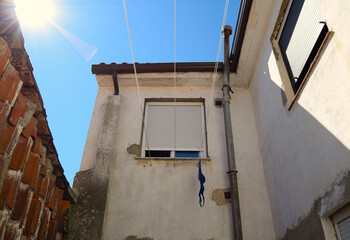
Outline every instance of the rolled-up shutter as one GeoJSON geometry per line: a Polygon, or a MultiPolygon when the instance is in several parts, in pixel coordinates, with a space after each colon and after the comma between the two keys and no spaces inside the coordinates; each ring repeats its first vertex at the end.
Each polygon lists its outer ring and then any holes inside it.
{"type": "Polygon", "coordinates": [[[338,227],[341,238],[341,240],[350,240],[350,217],[347,218],[338,223],[338,227]]]}
{"type": "Polygon", "coordinates": [[[177,150],[195,150],[203,149],[203,137],[202,114],[202,105],[147,105],[147,116],[145,137],[145,148],[151,150],[175,150],[175,146],[177,150]],[[176,122],[176,127],[174,126],[174,122],[176,122]],[[174,133],[176,128],[176,136],[174,133]],[[174,143],[176,138],[176,144],[174,143]]]}

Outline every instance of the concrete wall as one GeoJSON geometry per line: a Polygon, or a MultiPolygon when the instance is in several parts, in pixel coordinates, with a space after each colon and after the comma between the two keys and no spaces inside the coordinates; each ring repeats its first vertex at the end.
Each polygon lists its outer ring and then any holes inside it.
{"type": "Polygon", "coordinates": [[[350,45],[348,40],[350,36],[349,23],[350,5],[348,1],[338,1],[334,4],[324,0],[317,0],[320,9],[327,21],[328,26],[334,33],[328,41],[317,63],[299,97],[290,112],[284,98],[283,87],[269,39],[271,35],[282,1],[277,1],[272,12],[266,35],[262,39],[262,46],[254,74],[251,80],[251,94],[260,147],[274,223],[277,238],[286,239],[324,239],[326,234],[329,240],[335,237],[328,217],[335,211],[349,202],[350,137],[350,45]]]}
{"type": "Polygon", "coordinates": [[[115,149],[117,137],[117,130],[119,123],[119,116],[120,96],[115,96],[112,88],[101,87],[98,92],[96,98],[93,114],[85,147],[81,169],[76,175],[74,180],[73,189],[77,194],[77,200],[75,204],[72,204],[71,211],[71,218],[69,235],[66,239],[102,239],[102,230],[107,197],[108,192],[109,178],[111,167],[115,158],[115,149]]]}
{"type": "MultiPolygon", "coordinates": [[[[184,78],[179,78],[176,93],[177,98],[206,98],[208,125],[208,152],[211,160],[202,162],[203,173],[206,177],[205,190],[206,205],[201,209],[198,202],[199,181],[197,179],[197,161],[165,161],[136,160],[135,149],[140,142],[142,121],[141,107],[138,99],[133,75],[118,75],[120,86],[120,103],[118,116],[119,126],[100,131],[94,138],[87,139],[87,143],[92,143],[104,138],[113,132],[117,136],[114,142],[106,144],[115,148],[115,157],[109,156],[103,159],[112,162],[108,188],[108,193],[102,235],[102,239],[232,239],[232,229],[231,206],[223,197],[223,190],[229,187],[223,123],[222,109],[214,107],[210,99],[210,74],[203,73],[184,78]],[[202,83],[203,87],[197,87],[202,83]]],[[[236,154],[243,232],[244,239],[274,239],[274,233],[256,132],[249,90],[237,88],[231,102],[231,108],[236,154]]],[[[139,74],[142,107],[144,98],[173,97],[173,88],[166,74],[139,74]],[[163,86],[157,87],[160,82],[163,86]]],[[[97,76],[100,87],[99,94],[103,92],[102,88],[109,88],[112,80],[111,76],[97,76]]],[[[81,167],[96,165],[85,152],[81,167]]],[[[108,97],[97,96],[105,101],[96,101],[101,107],[108,103],[108,97]]],[[[221,88],[215,88],[214,97],[221,97],[221,88]]],[[[115,113],[117,108],[107,110],[115,113]]],[[[93,118],[100,116],[94,112],[93,118]]],[[[101,125],[104,121],[98,121],[101,125]]]]}

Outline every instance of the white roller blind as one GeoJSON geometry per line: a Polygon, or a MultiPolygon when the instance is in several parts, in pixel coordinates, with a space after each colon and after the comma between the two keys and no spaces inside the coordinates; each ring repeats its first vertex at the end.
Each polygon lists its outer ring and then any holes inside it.
{"type": "Polygon", "coordinates": [[[338,224],[339,231],[341,236],[341,240],[350,240],[350,217],[347,218],[340,222],[338,224]]]}
{"type": "Polygon", "coordinates": [[[202,106],[200,105],[176,105],[178,106],[170,105],[147,105],[147,112],[146,131],[145,146],[151,150],[174,150],[175,146],[175,137],[176,139],[176,150],[192,150],[203,149],[203,143],[202,106]],[[175,128],[176,130],[176,135],[174,135],[175,128]],[[176,129],[174,126],[176,120],[176,129]],[[176,111],[176,118],[174,116],[176,111]]]}
{"type": "Polygon", "coordinates": [[[282,50],[285,52],[287,57],[294,77],[299,77],[300,74],[321,32],[324,25],[319,22],[325,21],[320,12],[314,0],[294,0],[292,4],[279,42],[282,50]]]}

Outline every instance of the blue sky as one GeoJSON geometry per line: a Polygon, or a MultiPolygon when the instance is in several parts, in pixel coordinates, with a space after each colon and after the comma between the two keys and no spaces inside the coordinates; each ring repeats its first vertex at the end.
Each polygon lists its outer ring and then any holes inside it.
{"type": "MultiPolygon", "coordinates": [[[[68,181],[72,184],[75,174],[79,169],[98,86],[94,76],[91,72],[91,64],[132,62],[131,54],[123,5],[123,0],[53,0],[56,14],[51,23],[45,28],[28,28],[23,25],[22,29],[24,36],[26,48],[34,68],[34,75],[44,102],[44,106],[47,112],[47,117],[57,151],[68,181]],[[89,59],[96,49],[95,54],[89,59]]],[[[225,0],[176,0],[176,62],[200,62],[215,61],[216,57],[225,5],[225,0]]],[[[126,4],[135,59],[136,62],[174,62],[174,2],[166,0],[126,0],[126,4]]],[[[236,22],[239,5],[239,0],[230,0],[226,23],[234,28],[236,22]]]]}

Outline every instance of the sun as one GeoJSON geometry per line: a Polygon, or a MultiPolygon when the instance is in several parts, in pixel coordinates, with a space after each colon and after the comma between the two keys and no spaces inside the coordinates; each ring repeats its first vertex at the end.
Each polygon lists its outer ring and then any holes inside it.
{"type": "Polygon", "coordinates": [[[42,27],[48,24],[52,19],[54,15],[54,7],[51,0],[15,0],[16,13],[19,20],[22,26],[37,27],[42,27]]]}

